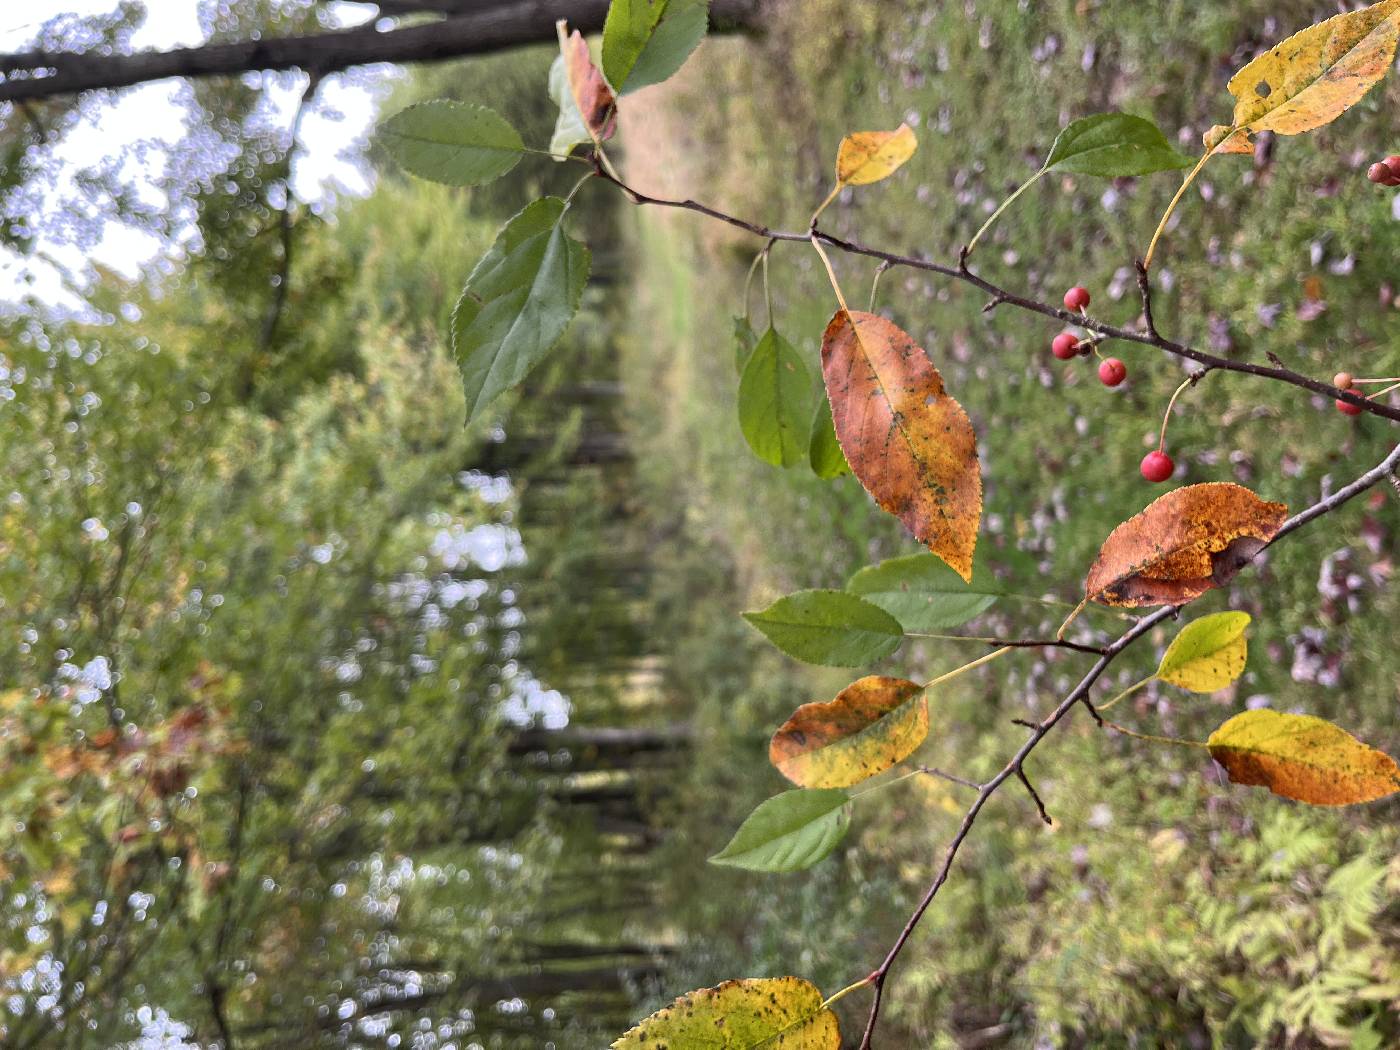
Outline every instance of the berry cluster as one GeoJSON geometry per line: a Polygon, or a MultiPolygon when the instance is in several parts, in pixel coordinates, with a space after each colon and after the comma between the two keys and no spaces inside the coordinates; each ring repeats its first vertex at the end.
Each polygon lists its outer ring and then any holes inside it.
{"type": "MultiPolygon", "coordinates": [[[[1097,353],[1094,339],[1082,339],[1075,332],[1066,330],[1054,337],[1051,346],[1052,353],[1058,360],[1069,360],[1092,352],[1097,353]]],[[[1127,375],[1127,369],[1123,362],[1116,358],[1101,358],[1098,374],[1101,382],[1107,387],[1116,387],[1124,381],[1127,375]]],[[[1063,299],[1066,309],[1084,313],[1091,300],[1090,292],[1082,286],[1074,286],[1066,292],[1063,299]]]]}
{"type": "MultiPolygon", "coordinates": [[[[1097,352],[1096,344],[1099,340],[1081,337],[1073,331],[1066,330],[1055,336],[1051,344],[1051,352],[1058,360],[1067,360],[1097,352]]],[[[1172,458],[1159,447],[1144,458],[1140,466],[1141,475],[1150,482],[1159,483],[1171,477],[1175,468],[1172,458]]],[[[1120,359],[1101,356],[1097,377],[1103,385],[1111,388],[1119,386],[1127,377],[1127,367],[1120,359]]],[[[1082,286],[1074,286],[1065,293],[1063,300],[1066,309],[1084,313],[1092,300],[1089,291],[1082,286]]]]}
{"type": "Polygon", "coordinates": [[[1368,179],[1374,183],[1392,187],[1400,186],[1400,155],[1391,155],[1369,166],[1367,173],[1368,179]]]}

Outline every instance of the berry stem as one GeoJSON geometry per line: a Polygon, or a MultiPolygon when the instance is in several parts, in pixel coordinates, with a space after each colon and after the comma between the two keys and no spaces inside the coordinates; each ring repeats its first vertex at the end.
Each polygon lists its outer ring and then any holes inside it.
{"type": "Polygon", "coordinates": [[[965,253],[965,257],[971,255],[981,237],[1013,202],[1044,175],[1048,169],[1042,167],[1006,199],[990,216],[968,243],[965,253]]]}
{"type": "Polygon", "coordinates": [[[1184,380],[1176,389],[1170,399],[1164,414],[1162,425],[1159,432],[1159,442],[1157,448],[1159,452],[1164,451],[1165,436],[1167,431],[1172,410],[1177,399],[1186,388],[1195,384],[1203,373],[1195,373],[1184,380]]]}

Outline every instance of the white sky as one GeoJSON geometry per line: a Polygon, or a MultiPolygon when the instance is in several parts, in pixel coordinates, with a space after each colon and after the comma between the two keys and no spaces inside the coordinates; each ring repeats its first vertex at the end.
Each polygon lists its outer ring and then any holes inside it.
{"type": "MultiPolygon", "coordinates": [[[[79,171],[143,142],[154,148],[123,166],[123,174],[136,176],[141,200],[160,207],[165,197],[150,183],[141,183],[142,169],[157,178],[164,166],[162,144],[175,144],[186,132],[183,109],[178,103],[179,81],[164,81],[128,89],[116,104],[101,109],[99,121],[89,121],[69,132],[57,154],[51,183],[42,187],[36,218],[59,212],[81,194],[72,181],[79,171]]],[[[64,271],[81,287],[93,279],[92,262],[133,278],[155,262],[163,246],[157,238],[134,227],[108,222],[95,245],[79,245],[41,236],[37,259],[0,248],[0,307],[17,305],[29,294],[50,305],[78,308],[82,302],[65,287],[64,271]]],[[[294,161],[293,189],[300,201],[327,201],[340,194],[364,195],[372,189],[363,172],[340,155],[347,145],[362,136],[373,122],[377,106],[374,90],[328,76],[302,122],[301,146],[294,161]]],[[[31,0],[19,5],[0,0],[0,52],[22,50],[46,20],[62,15],[91,16],[112,12],[118,0],[31,0]]],[[[131,42],[135,49],[163,49],[200,44],[202,37],[198,18],[199,0],[147,0],[148,17],[131,42]]],[[[303,79],[298,76],[294,84],[284,75],[283,84],[268,91],[279,122],[290,127],[303,79]]],[[[345,2],[334,9],[346,25],[364,21],[376,13],[372,5],[345,2]]]]}

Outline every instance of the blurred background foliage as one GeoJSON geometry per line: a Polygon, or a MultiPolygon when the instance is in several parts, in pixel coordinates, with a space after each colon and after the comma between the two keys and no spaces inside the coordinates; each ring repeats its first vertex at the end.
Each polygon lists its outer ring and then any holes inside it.
{"type": "MultiPolygon", "coordinates": [[[[729,977],[799,973],[831,991],[869,972],[904,922],[966,801],[955,784],[916,781],[879,796],[838,855],[806,874],[760,877],[702,864],[754,804],[783,786],[766,761],[767,735],[801,701],[833,695],[850,676],[796,665],[765,645],[736,615],[800,586],[838,586],[859,566],[916,548],[849,478],[830,483],[756,462],[738,434],[729,330],[755,243],[694,216],[628,208],[599,186],[584,189],[580,232],[595,249],[593,290],[564,346],[488,419],[468,429],[441,332],[460,283],[506,217],[569,175],[542,161],[487,189],[456,193],[404,179],[363,143],[374,195],[315,207],[290,193],[289,125],[269,119],[268,91],[295,78],[201,83],[159,208],[123,192],[120,165],[88,184],[92,223],[136,215],[180,249],[147,280],[87,285],[82,316],[12,302],[0,331],[4,533],[0,534],[0,1034],[6,1047],[596,1046],[674,994],[729,977]]],[[[1012,790],[991,806],[887,989],[889,1047],[1388,1047],[1400,1044],[1400,851],[1395,801],[1348,811],[1309,810],[1228,785],[1195,753],[1106,737],[1075,719],[1030,763],[1055,827],[1012,790]]],[[[690,194],[773,225],[800,226],[829,185],[831,155],[845,130],[914,124],[921,151],[891,182],[842,195],[827,223],[866,242],[947,257],[1033,169],[1065,120],[1112,107],[1151,116],[1189,151],[1228,108],[1224,80],[1256,50],[1336,9],[1317,2],[772,0],[761,36],[707,42],[676,83],[636,95],[617,150],[628,179],[649,192],[690,194]]],[[[1163,247],[1156,317],[1164,330],[1245,359],[1271,352],[1308,373],[1397,374],[1397,199],[1364,181],[1364,163],[1397,149],[1395,75],[1350,114],[1317,134],[1214,162],[1163,247]]],[[[1157,352],[1121,347],[1131,380],[1114,392],[1048,355],[1053,329],[917,273],[885,276],[880,305],[925,345],[978,427],[988,488],[980,555],[1012,591],[1069,602],[1104,535],[1154,495],[1135,472],[1182,370],[1157,352]]],[[[1123,706],[1123,722],[1198,739],[1247,702],[1330,717],[1395,751],[1398,504],[1383,490],[1271,551],[1266,564],[1198,605],[1252,613],[1250,670],[1232,691],[1203,698],[1153,685],[1123,706]]],[[[1394,439],[1387,425],[1242,376],[1213,375],[1185,396],[1171,429],[1182,482],[1232,479],[1300,507],[1378,460],[1394,439]]],[[[1126,322],[1137,312],[1130,267],[1175,185],[1171,175],[1139,180],[1048,179],[1012,210],[978,256],[988,276],[1052,299],[1075,281],[1094,289],[1096,312],[1126,322]]],[[[925,761],[975,778],[993,772],[1023,735],[1009,720],[1042,712],[1076,680],[1084,658],[1051,650],[965,676],[934,699],[925,761]]],[[[384,109],[443,94],[496,106],[535,144],[548,140],[547,47],[426,68],[396,83],[384,109]]],[[[3,207],[11,244],[31,245],[33,188],[50,177],[64,136],[106,101],[5,113],[3,207]]],[[[773,257],[775,323],[812,356],[834,304],[812,253],[781,244],[773,257]]],[[[247,3],[211,7],[210,32],[289,32],[323,17],[322,5],[247,3]]],[[[1001,602],[976,633],[1041,635],[1063,616],[1034,602],[1001,602]]],[[[963,647],[923,640],[880,668],[917,678],[963,662],[963,647]]],[[[80,38],[119,42],[143,14],[131,4],[80,38]]],[[[1156,664],[1144,644],[1103,688],[1134,682],[1156,664]]],[[[862,302],[872,265],[836,259],[849,295],[862,302]]],[[[1119,622],[1103,611],[1087,616],[1086,639],[1119,622]]]]}

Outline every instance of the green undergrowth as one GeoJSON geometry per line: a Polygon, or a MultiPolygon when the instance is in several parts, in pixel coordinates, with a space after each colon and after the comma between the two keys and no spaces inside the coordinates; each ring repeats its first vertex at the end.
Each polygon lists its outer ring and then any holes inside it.
{"type": "MultiPolygon", "coordinates": [[[[985,812],[947,887],[904,955],[886,994],[889,1046],[1387,1046],[1400,1039],[1400,918],[1391,902],[1400,883],[1393,802],[1342,811],[1300,809],[1255,790],[1228,786],[1203,753],[1106,737],[1078,716],[1045,743],[1028,768],[1057,823],[1047,831],[1014,781],[985,812]]],[[[858,674],[801,667],[770,648],[737,615],[798,587],[840,586],[855,568],[917,547],[849,478],[823,483],[802,468],[781,472],[754,459],[738,431],[730,326],[757,241],[716,236],[701,217],[641,208],[628,220],[639,259],[623,364],[642,481],[673,569],[657,587],[658,626],[672,641],[671,689],[702,741],[671,844],[682,969],[644,1005],[722,978],[799,972],[833,992],[876,964],[932,873],[967,798],[954,784],[911,782],[863,805],[844,849],[808,874],[761,877],[701,866],[755,803],[784,785],[765,765],[767,735],[802,701],[829,697],[858,674]]],[[[702,147],[667,156],[700,198],[765,223],[799,229],[829,186],[836,144],[846,131],[915,124],[920,152],[889,182],[845,192],[822,221],[842,237],[950,261],[995,204],[1031,173],[1066,120],[1111,108],[1152,116],[1188,154],[1231,107],[1224,81],[1262,45],[1331,12],[1309,3],[847,4],[781,4],[764,39],[707,43],[685,88],[653,103],[702,147]]],[[[1400,240],[1393,196],[1365,182],[1364,163],[1391,151],[1400,80],[1392,76],[1343,119],[1308,138],[1278,139],[1265,163],[1229,156],[1213,161],[1159,250],[1156,315],[1163,332],[1244,361],[1277,357],[1309,375],[1398,373],[1397,309],[1389,297],[1400,240]]],[[[1117,391],[1101,388],[1090,362],[1058,363],[1048,351],[1057,327],[932,275],[897,269],[883,277],[878,306],[920,340],[978,430],[986,490],[979,553],[1012,590],[1073,604],[1093,554],[1111,529],[1161,492],[1136,472],[1184,367],[1156,349],[1109,344],[1131,376],[1117,391]]],[[[1120,706],[1121,720],[1142,730],[1201,739],[1247,701],[1337,719],[1374,744],[1394,750],[1400,601],[1391,583],[1400,505],[1383,487],[1280,545],[1227,591],[1206,596],[1186,616],[1238,607],[1252,613],[1249,671],[1229,692],[1202,697],[1155,685],[1120,706]]],[[[1395,436],[1383,420],[1351,421],[1303,390],[1217,372],[1183,395],[1167,441],[1180,466],[1174,484],[1231,480],[1300,509],[1380,460],[1395,436]]],[[[1073,282],[1093,290],[1095,316],[1131,325],[1139,308],[1131,268],[1178,182],[1168,174],[1131,181],[1047,177],[1006,214],[974,259],[988,277],[1052,302],[1073,282]]],[[[923,760],[977,778],[993,773],[1025,736],[1010,720],[1045,712],[1085,670],[1084,656],[1027,651],[967,676],[934,697],[923,760]]],[[[820,264],[804,245],[779,244],[771,258],[776,325],[816,366],[819,337],[836,304],[820,264]]],[[[1063,607],[1003,601],[968,632],[1032,635],[1055,629],[1063,607]]],[[[878,669],[917,678],[981,654],[980,647],[926,642],[907,645],[878,669]]],[[[1150,672],[1174,629],[1171,623],[1119,660],[1102,684],[1102,697],[1150,672]]],[[[840,255],[833,260],[851,306],[866,304],[874,263],[840,255]]],[[[1081,620],[1084,637],[1111,638],[1124,622],[1108,611],[1081,620]]],[[[842,1003],[849,1033],[867,1001],[855,994],[842,1003]]]]}

